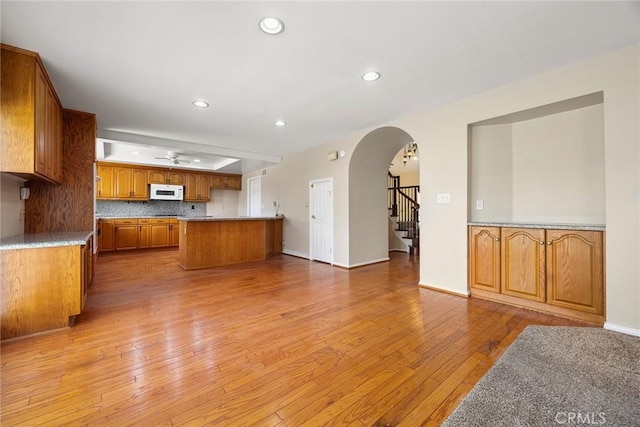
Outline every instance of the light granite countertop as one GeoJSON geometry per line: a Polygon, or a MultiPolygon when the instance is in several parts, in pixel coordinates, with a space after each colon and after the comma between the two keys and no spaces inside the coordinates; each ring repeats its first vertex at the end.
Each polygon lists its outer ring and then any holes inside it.
{"type": "Polygon", "coordinates": [[[522,228],[546,229],[569,230],[598,231],[605,231],[605,225],[597,224],[561,224],[539,223],[529,223],[507,222],[468,222],[469,226],[505,227],[522,228]]]}
{"type": "Polygon", "coordinates": [[[236,217],[223,217],[207,216],[191,217],[187,217],[179,216],[178,220],[187,222],[191,221],[195,222],[210,221],[227,221],[260,220],[273,220],[282,219],[285,217],[281,216],[273,217],[275,216],[261,217],[242,217],[244,216],[236,217]]]}
{"type": "Polygon", "coordinates": [[[31,248],[52,247],[67,246],[84,245],[94,232],[92,231],[80,231],[76,232],[37,233],[21,234],[0,239],[0,250],[25,249],[31,248]]]}

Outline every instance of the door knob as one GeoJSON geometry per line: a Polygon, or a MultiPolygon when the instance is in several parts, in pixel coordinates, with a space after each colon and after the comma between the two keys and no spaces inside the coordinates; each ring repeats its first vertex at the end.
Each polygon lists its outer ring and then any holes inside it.
{"type": "Polygon", "coordinates": [[[315,219],[316,218],[315,215],[312,215],[312,218],[315,219]]]}

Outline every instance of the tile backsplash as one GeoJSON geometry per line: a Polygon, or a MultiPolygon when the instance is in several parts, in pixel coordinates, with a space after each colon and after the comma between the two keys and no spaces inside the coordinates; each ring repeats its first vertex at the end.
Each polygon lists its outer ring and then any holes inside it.
{"type": "Polygon", "coordinates": [[[206,215],[206,203],[200,202],[164,201],[165,200],[136,201],[98,200],[96,202],[97,216],[114,216],[127,217],[164,215],[189,216],[202,216],[206,215]]]}

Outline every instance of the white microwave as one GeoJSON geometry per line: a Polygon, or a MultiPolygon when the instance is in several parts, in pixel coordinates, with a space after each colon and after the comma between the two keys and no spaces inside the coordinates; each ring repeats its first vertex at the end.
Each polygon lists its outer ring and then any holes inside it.
{"type": "Polygon", "coordinates": [[[150,184],[150,200],[183,200],[183,186],[174,185],[150,184]]]}

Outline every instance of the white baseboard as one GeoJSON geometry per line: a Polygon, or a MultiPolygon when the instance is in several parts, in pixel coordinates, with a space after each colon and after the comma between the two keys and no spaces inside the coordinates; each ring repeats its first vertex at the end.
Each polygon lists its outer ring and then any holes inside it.
{"type": "Polygon", "coordinates": [[[469,292],[461,292],[457,290],[453,290],[445,287],[429,285],[421,283],[418,283],[418,286],[432,290],[439,291],[455,295],[460,296],[467,298],[470,296],[469,292]]]}
{"type": "Polygon", "coordinates": [[[306,259],[310,259],[308,254],[306,253],[305,253],[294,251],[287,249],[283,249],[282,253],[284,254],[293,256],[306,259]]]}
{"type": "Polygon", "coordinates": [[[389,260],[391,259],[388,257],[384,258],[383,258],[375,260],[365,261],[365,262],[348,265],[339,263],[335,263],[332,265],[336,266],[349,269],[377,263],[390,261],[389,260]]]}
{"type": "Polygon", "coordinates": [[[640,330],[619,325],[614,324],[609,322],[605,322],[603,327],[605,329],[613,331],[622,333],[633,336],[640,337],[640,330]]]}

